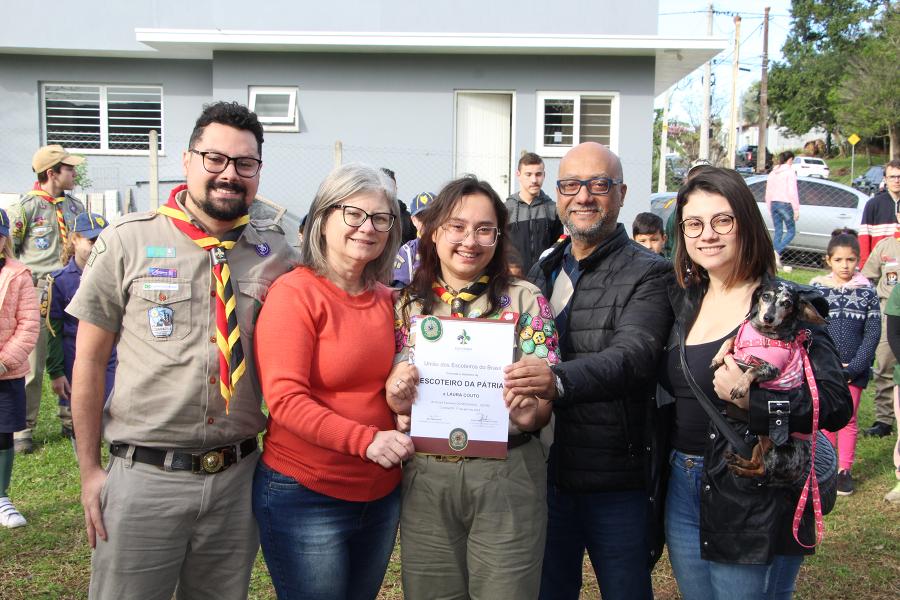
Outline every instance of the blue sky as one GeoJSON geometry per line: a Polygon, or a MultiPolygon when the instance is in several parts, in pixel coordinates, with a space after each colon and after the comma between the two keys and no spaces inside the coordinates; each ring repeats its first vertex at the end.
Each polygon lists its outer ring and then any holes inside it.
{"type": "MultiPolygon", "coordinates": [[[[714,59],[713,68],[714,91],[713,110],[717,107],[723,119],[728,116],[732,74],[734,28],[733,15],[738,14],[742,17],[741,28],[740,66],[750,71],[739,71],[738,84],[738,98],[754,82],[760,79],[763,47],[763,36],[762,27],[764,6],[770,6],[769,49],[769,62],[781,59],[781,49],[790,29],[790,0],[720,0],[712,2],[715,12],[729,14],[714,14],[713,36],[727,38],[730,47],[714,59]]],[[[708,0],[659,0],[659,11],[658,34],[663,35],[703,35],[706,30],[708,0]]],[[[674,86],[669,117],[687,121],[697,121],[702,110],[702,67],[674,86]]],[[[656,107],[662,107],[664,96],[656,98],[656,107]]]]}

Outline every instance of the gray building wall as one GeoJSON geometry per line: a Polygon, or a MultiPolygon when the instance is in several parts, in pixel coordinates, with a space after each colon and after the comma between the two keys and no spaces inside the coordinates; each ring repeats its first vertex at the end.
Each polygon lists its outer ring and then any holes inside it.
{"type": "MultiPolygon", "coordinates": [[[[212,64],[208,61],[172,61],[5,55],[0,60],[0,130],[3,142],[0,146],[0,192],[21,192],[31,187],[35,180],[30,159],[42,142],[39,87],[42,82],[109,83],[120,84],[154,84],[163,86],[163,155],[159,157],[161,178],[181,178],[181,154],[202,104],[210,100],[212,87],[212,64]]],[[[124,195],[126,188],[132,187],[140,207],[147,207],[147,184],[135,184],[149,179],[149,165],[147,156],[95,155],[88,156],[88,174],[94,190],[117,189],[124,195]]]]}
{"type": "Polygon", "coordinates": [[[84,49],[92,52],[153,52],[149,47],[135,41],[134,28],[162,28],[382,32],[442,32],[649,35],[657,33],[658,0],[563,0],[552,3],[542,0],[455,0],[451,2],[431,2],[419,0],[343,0],[337,4],[315,0],[271,0],[249,5],[245,0],[203,0],[192,2],[173,0],[150,0],[138,2],[115,0],[81,0],[77,5],[29,0],[4,0],[4,18],[0,23],[0,48],[56,49],[68,52],[84,49]],[[34,28],[22,24],[41,23],[42,35],[34,35],[34,28]],[[98,34],[98,18],[102,20],[102,34],[98,34]],[[56,20],[46,18],[50,11],[56,20]]]}
{"type": "MultiPolygon", "coordinates": [[[[436,191],[453,175],[454,91],[514,91],[515,97],[511,166],[513,175],[519,152],[536,147],[536,91],[619,91],[619,149],[630,192],[621,216],[629,225],[635,214],[646,210],[650,186],[654,62],[651,58],[524,56],[441,56],[253,53],[216,52],[213,62],[213,97],[248,102],[248,85],[298,86],[300,133],[266,133],[260,192],[296,212],[305,212],[318,184],[332,166],[334,141],[342,141],[344,162],[358,161],[391,168],[397,172],[400,199],[407,200],[422,190],[436,191]]],[[[546,191],[552,195],[559,159],[548,158],[546,191]]]]}

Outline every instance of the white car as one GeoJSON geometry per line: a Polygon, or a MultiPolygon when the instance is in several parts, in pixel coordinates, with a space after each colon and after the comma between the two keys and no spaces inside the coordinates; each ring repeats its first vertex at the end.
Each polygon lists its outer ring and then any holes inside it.
{"type": "Polygon", "coordinates": [[[793,168],[798,176],[814,177],[828,179],[830,174],[830,170],[826,162],[822,159],[813,157],[801,156],[796,156],[793,161],[793,168]]]}

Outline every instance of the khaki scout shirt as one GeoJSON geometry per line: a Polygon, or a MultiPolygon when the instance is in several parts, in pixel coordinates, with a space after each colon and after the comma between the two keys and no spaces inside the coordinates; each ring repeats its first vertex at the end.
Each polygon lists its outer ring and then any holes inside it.
{"type": "MultiPolygon", "coordinates": [[[[62,266],[61,259],[63,248],[55,205],[51,204],[43,197],[29,193],[21,195],[17,201],[10,204],[7,210],[11,223],[11,233],[15,256],[30,268],[34,283],[62,266]]],[[[76,215],[86,211],[82,201],[66,193],[64,202],[59,204],[62,208],[68,231],[72,232],[76,215]]]]}
{"type": "MultiPolygon", "coordinates": [[[[527,354],[544,358],[550,364],[559,364],[559,340],[550,304],[543,296],[538,288],[529,282],[514,279],[501,297],[499,312],[489,315],[483,314],[488,307],[487,294],[482,294],[468,305],[466,318],[499,318],[502,313],[511,312],[516,313],[515,339],[509,342],[514,349],[511,364],[520,360],[527,354]]],[[[410,323],[413,316],[421,315],[421,306],[417,301],[404,308],[405,296],[402,292],[395,306],[395,337],[396,345],[395,364],[407,360],[415,345],[415,335],[410,335],[410,323]]],[[[451,317],[452,313],[450,305],[439,300],[434,303],[431,314],[440,317],[451,317]]],[[[510,422],[509,431],[513,434],[518,433],[519,429],[510,422]]]]}
{"type": "Polygon", "coordinates": [[[876,282],[876,291],[881,301],[882,311],[884,308],[885,302],[897,284],[900,277],[900,239],[889,237],[878,242],[872,250],[861,272],[867,278],[876,282]]]}
{"type": "MultiPolygon", "coordinates": [[[[72,315],[118,335],[118,363],[113,391],[104,411],[104,438],[109,442],[164,448],[204,449],[234,443],[255,435],[263,429],[266,421],[261,411],[261,392],[255,368],[253,337],[256,319],[271,283],[296,264],[296,257],[281,231],[270,221],[251,220],[227,256],[235,291],[238,321],[247,370],[237,383],[227,414],[219,386],[219,353],[216,341],[216,296],[210,254],[176,228],[171,219],[154,211],[129,215],[109,225],[95,243],[79,289],[66,311],[72,315]],[[171,309],[171,323],[160,325],[158,306],[171,309]]],[[[183,210],[181,193],[177,199],[183,210]]]]}

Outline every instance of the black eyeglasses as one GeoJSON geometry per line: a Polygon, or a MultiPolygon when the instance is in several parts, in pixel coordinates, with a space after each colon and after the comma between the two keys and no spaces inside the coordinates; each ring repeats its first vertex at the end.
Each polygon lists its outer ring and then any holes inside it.
{"type": "Polygon", "coordinates": [[[558,193],[567,196],[574,196],[578,194],[582,186],[586,187],[588,191],[591,195],[607,195],[613,185],[617,185],[622,183],[622,179],[614,179],[606,177],[597,177],[583,180],[573,178],[561,179],[556,181],[558,193]]]}
{"type": "Polygon", "coordinates": [[[216,174],[224,172],[227,168],[230,162],[234,164],[237,174],[242,177],[249,178],[255,177],[261,168],[262,161],[256,158],[250,157],[233,157],[216,152],[204,151],[198,151],[194,149],[189,149],[189,152],[201,156],[204,169],[209,173],[216,174]]]}
{"type": "Polygon", "coordinates": [[[372,225],[375,230],[381,232],[389,232],[394,224],[395,214],[382,212],[376,213],[369,213],[357,207],[349,205],[335,205],[331,208],[338,209],[342,209],[342,216],[344,223],[348,226],[356,228],[361,227],[367,219],[371,220],[372,225]]]}
{"type": "MultiPolygon", "coordinates": [[[[720,213],[712,216],[710,220],[709,225],[716,234],[725,235],[729,233],[733,230],[735,222],[735,216],[727,213],[720,213]]],[[[702,234],[705,228],[706,224],[702,219],[696,218],[689,218],[684,220],[680,224],[681,228],[685,236],[689,238],[697,238],[702,234]]]]}

